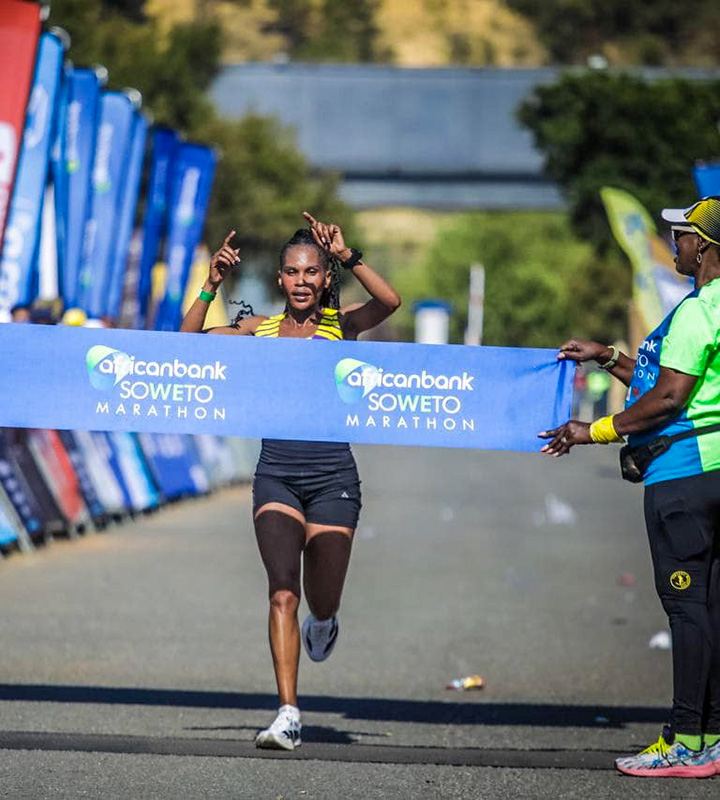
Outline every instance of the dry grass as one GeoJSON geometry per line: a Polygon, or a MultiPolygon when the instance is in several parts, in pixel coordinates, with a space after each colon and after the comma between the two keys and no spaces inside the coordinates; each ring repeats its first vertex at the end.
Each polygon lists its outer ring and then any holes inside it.
{"type": "MultiPolygon", "coordinates": [[[[539,43],[532,27],[524,18],[508,9],[502,0],[381,0],[378,22],[381,33],[381,45],[391,51],[394,63],[400,66],[425,67],[458,64],[472,66],[534,66],[546,63],[547,54],[539,43]]],[[[223,57],[226,61],[270,60],[282,52],[283,38],[264,29],[273,16],[266,0],[252,0],[246,8],[223,0],[149,0],[147,10],[166,28],[172,23],[192,19],[194,15],[215,11],[222,22],[226,35],[223,57]]]]}

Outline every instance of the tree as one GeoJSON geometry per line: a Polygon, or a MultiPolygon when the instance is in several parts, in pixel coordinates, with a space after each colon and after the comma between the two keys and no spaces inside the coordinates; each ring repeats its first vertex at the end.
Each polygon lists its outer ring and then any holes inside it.
{"type": "Polygon", "coordinates": [[[564,214],[516,212],[497,214],[468,214],[459,216],[440,229],[426,259],[416,267],[393,276],[404,299],[404,325],[406,334],[410,334],[411,318],[409,311],[415,302],[429,297],[442,299],[452,303],[451,342],[462,343],[466,326],[470,265],[481,263],[486,271],[484,345],[555,347],[568,335],[613,337],[624,334],[627,309],[627,293],[618,302],[597,304],[595,294],[618,281],[625,292],[630,292],[629,271],[623,264],[600,265],[595,258],[591,246],[574,237],[564,214]]]}
{"type": "Polygon", "coordinates": [[[687,6],[674,0],[555,0],[546,3],[535,0],[507,0],[511,8],[525,15],[536,24],[540,38],[558,63],[584,63],[589,55],[602,52],[618,63],[685,64],[707,65],[717,64],[720,57],[720,24],[718,20],[716,0],[695,0],[690,14],[687,6]]]}
{"type": "Polygon", "coordinates": [[[720,81],[661,80],[652,82],[631,75],[584,72],[565,74],[556,84],[538,87],[520,109],[519,118],[533,133],[536,145],[545,155],[547,174],[559,184],[568,201],[575,231],[581,236],[589,238],[603,253],[612,239],[599,195],[601,186],[611,185],[634,194],[657,217],[664,206],[686,206],[696,195],[691,173],[695,160],[711,160],[719,155],[718,124],[720,117],[720,81]]]}
{"type": "MultiPolygon", "coordinates": [[[[79,66],[101,63],[109,69],[109,88],[135,87],[142,93],[145,105],[151,109],[157,122],[189,131],[212,111],[205,93],[220,68],[221,30],[214,18],[189,24],[175,25],[167,37],[161,37],[152,21],[138,22],[115,9],[99,0],[53,0],[50,22],[66,29],[72,38],[71,58],[79,66]]],[[[140,3],[123,3],[128,7],[133,4],[137,11],[143,11],[140,3]]]]}
{"type": "Polygon", "coordinates": [[[379,29],[376,18],[380,0],[272,0],[268,1],[276,13],[276,20],[268,29],[284,34],[288,52],[293,59],[323,62],[371,62],[390,58],[390,53],[379,45],[379,29]]]}
{"type": "Polygon", "coordinates": [[[268,26],[268,30],[282,34],[286,39],[288,53],[293,55],[299,52],[303,48],[311,34],[311,24],[313,9],[313,0],[268,0],[268,4],[275,13],[276,19],[272,25],[268,26]]]}

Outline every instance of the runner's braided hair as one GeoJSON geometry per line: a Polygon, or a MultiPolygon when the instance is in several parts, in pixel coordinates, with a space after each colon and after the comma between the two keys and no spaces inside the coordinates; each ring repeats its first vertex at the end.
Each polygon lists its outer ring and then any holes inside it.
{"type": "Polygon", "coordinates": [[[240,308],[230,324],[231,327],[239,328],[239,323],[244,319],[251,316],[255,316],[254,310],[251,304],[241,300],[237,301],[230,299],[229,304],[240,306],[240,308]]]}

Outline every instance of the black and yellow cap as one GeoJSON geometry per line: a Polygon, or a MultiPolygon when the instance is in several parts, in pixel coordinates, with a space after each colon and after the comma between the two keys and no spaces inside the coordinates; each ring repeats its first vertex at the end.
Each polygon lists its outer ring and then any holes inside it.
{"type": "Polygon", "coordinates": [[[661,214],[662,218],[666,221],[676,225],[690,226],[697,234],[716,245],[720,245],[720,196],[709,196],[702,199],[687,209],[664,209],[661,214]]]}

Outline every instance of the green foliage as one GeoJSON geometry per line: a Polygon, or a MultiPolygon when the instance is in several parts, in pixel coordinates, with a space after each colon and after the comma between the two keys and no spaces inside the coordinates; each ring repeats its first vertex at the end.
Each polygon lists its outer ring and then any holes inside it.
{"type": "Polygon", "coordinates": [[[288,52],[293,59],[320,62],[372,62],[389,59],[390,53],[380,48],[379,41],[380,30],[375,20],[381,0],[282,0],[268,0],[277,15],[271,29],[285,35],[288,52]]]}
{"type": "Polygon", "coordinates": [[[135,87],[142,93],[145,106],[152,110],[156,122],[191,131],[211,109],[204,92],[219,69],[221,29],[213,19],[173,27],[167,37],[161,37],[152,21],[135,21],[142,10],[142,3],[102,3],[98,0],[53,0],[50,23],[64,28],[70,33],[73,45],[70,54],[74,63],[83,66],[99,63],[109,68],[109,88],[135,87]],[[120,13],[111,6],[123,6],[129,15],[120,13]],[[135,13],[129,14],[131,6],[135,8],[135,13]]]}
{"type": "Polygon", "coordinates": [[[676,0],[554,0],[548,3],[537,0],[508,0],[508,6],[534,21],[541,39],[555,61],[562,63],[583,63],[589,55],[602,52],[623,63],[667,64],[678,63],[705,65],[717,64],[720,59],[720,22],[717,11],[717,0],[695,0],[691,6],[676,0]]]}
{"type": "Polygon", "coordinates": [[[110,11],[116,12],[136,21],[140,22],[146,20],[145,10],[146,0],[103,0],[103,6],[110,11]]]}
{"type": "Polygon", "coordinates": [[[268,0],[268,5],[275,13],[276,17],[275,21],[269,28],[285,37],[288,51],[291,55],[298,53],[305,45],[310,35],[312,15],[314,5],[313,0],[268,0]]]}
{"type": "Polygon", "coordinates": [[[451,319],[451,342],[462,343],[467,322],[469,272],[472,264],[482,264],[486,271],[484,344],[502,346],[555,347],[571,335],[610,338],[625,334],[627,308],[625,299],[630,291],[629,267],[621,261],[600,263],[594,256],[591,246],[575,238],[564,214],[516,212],[508,213],[461,215],[440,228],[435,241],[423,262],[408,270],[396,273],[394,279],[404,299],[400,323],[409,338],[412,333],[412,307],[415,302],[430,297],[449,301],[455,309],[451,319]],[[621,289],[619,302],[613,289],[621,289]]]}
{"type": "Polygon", "coordinates": [[[602,253],[612,238],[599,195],[599,189],[605,184],[624,189],[635,195],[656,218],[664,206],[685,206],[697,196],[690,172],[695,160],[713,160],[720,148],[717,125],[720,114],[720,82],[692,82],[681,80],[648,81],[628,75],[586,72],[566,74],[554,85],[538,87],[519,112],[520,120],[533,132],[536,145],[545,155],[548,174],[560,185],[570,205],[571,217],[576,232],[594,242],[602,253]]]}

